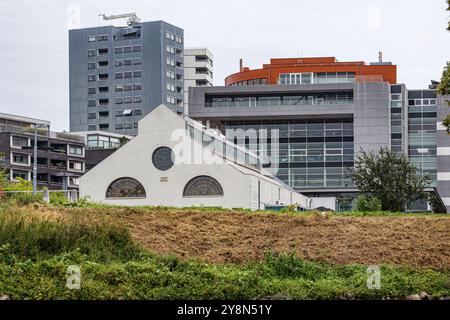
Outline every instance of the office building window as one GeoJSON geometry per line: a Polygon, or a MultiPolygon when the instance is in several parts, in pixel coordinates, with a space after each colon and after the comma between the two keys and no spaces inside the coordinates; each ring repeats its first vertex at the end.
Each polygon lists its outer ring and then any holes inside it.
{"type": "Polygon", "coordinates": [[[100,35],[97,37],[97,41],[108,41],[108,35],[100,35]]]}
{"type": "Polygon", "coordinates": [[[92,63],[88,63],[88,70],[96,69],[96,63],[94,62],[92,63]]]}
{"type": "Polygon", "coordinates": [[[175,67],[175,61],[173,59],[167,58],[166,60],[166,64],[171,66],[174,67],[175,67]]]}
{"type": "Polygon", "coordinates": [[[166,46],[166,51],[169,53],[174,54],[176,53],[176,49],[170,46],[166,46]]]}
{"type": "Polygon", "coordinates": [[[118,92],[122,92],[124,89],[124,87],[120,85],[119,86],[115,86],[115,91],[118,92]]]}
{"type": "Polygon", "coordinates": [[[115,73],[115,79],[123,79],[123,73],[115,73]]]}
{"type": "Polygon", "coordinates": [[[122,123],[116,123],[115,125],[115,129],[118,130],[122,130],[124,127],[122,123]]]}
{"type": "Polygon", "coordinates": [[[115,104],[123,104],[124,100],[123,98],[115,98],[115,104]]]}
{"type": "Polygon", "coordinates": [[[124,91],[132,91],[133,89],[133,85],[129,84],[131,85],[126,84],[128,85],[124,85],[124,91]]]}
{"type": "Polygon", "coordinates": [[[133,76],[132,72],[125,72],[124,74],[124,78],[127,79],[128,79],[132,78],[132,74],[133,76]]]}
{"type": "Polygon", "coordinates": [[[88,100],[88,107],[96,107],[97,105],[97,101],[95,100],[88,100]]]}
{"type": "Polygon", "coordinates": [[[134,71],[133,76],[134,74],[134,78],[141,78],[141,71],[134,71]]]}
{"type": "Polygon", "coordinates": [[[132,59],[127,59],[125,60],[124,61],[124,65],[127,66],[131,66],[132,64],[132,59]]]}
{"type": "Polygon", "coordinates": [[[167,90],[173,92],[175,92],[175,86],[173,84],[169,84],[169,82],[166,86],[167,90]]]}
{"type": "Polygon", "coordinates": [[[94,87],[92,88],[88,88],[88,94],[96,94],[96,88],[94,87]]]}
{"type": "Polygon", "coordinates": [[[91,120],[96,119],[97,118],[96,113],[88,113],[88,119],[91,120]]]}
{"type": "Polygon", "coordinates": [[[183,43],[183,39],[179,36],[176,36],[176,42],[182,44],[183,43]]]}
{"type": "Polygon", "coordinates": [[[132,123],[126,123],[125,125],[125,129],[132,129],[132,123]]]}
{"type": "Polygon", "coordinates": [[[123,60],[115,60],[115,66],[118,67],[122,67],[123,65],[123,60]]]}
{"type": "Polygon", "coordinates": [[[109,87],[100,87],[98,88],[99,92],[100,93],[108,93],[109,91],[109,87]]]}
{"type": "Polygon", "coordinates": [[[141,65],[142,63],[142,59],[138,58],[137,59],[133,59],[133,65],[141,65]]]}
{"type": "Polygon", "coordinates": [[[96,40],[96,36],[88,36],[88,42],[95,42],[96,40]]]}
{"type": "Polygon", "coordinates": [[[97,130],[97,126],[95,125],[88,125],[88,131],[96,131],[97,130]]]}
{"type": "Polygon", "coordinates": [[[141,116],[142,114],[142,110],[140,109],[135,109],[133,112],[134,116],[141,116]]]}
{"type": "Polygon", "coordinates": [[[135,85],[134,83],[134,90],[138,91],[142,90],[142,85],[140,83],[136,83],[135,85]]]}
{"type": "Polygon", "coordinates": [[[142,97],[138,96],[136,97],[134,97],[133,100],[134,103],[142,103],[142,97]]]}
{"type": "Polygon", "coordinates": [[[133,49],[134,52],[141,52],[142,51],[142,47],[140,46],[134,46],[133,49]]]}
{"type": "Polygon", "coordinates": [[[116,110],[115,113],[115,117],[123,117],[123,111],[119,110],[116,110]]]}
{"type": "Polygon", "coordinates": [[[102,106],[107,106],[109,103],[109,99],[99,99],[99,105],[102,106]]]}
{"type": "Polygon", "coordinates": [[[99,80],[103,81],[108,80],[108,74],[99,74],[99,80]]]}
{"type": "Polygon", "coordinates": [[[170,40],[175,40],[175,36],[174,34],[170,32],[166,32],[166,38],[170,40]]]}
{"type": "Polygon", "coordinates": [[[116,47],[115,50],[115,54],[122,54],[123,52],[123,48],[121,47],[116,47]]]}
{"type": "Polygon", "coordinates": [[[124,47],[124,53],[131,53],[133,51],[132,47],[124,47]]]}
{"type": "Polygon", "coordinates": [[[107,111],[100,111],[99,114],[99,118],[104,118],[109,117],[109,112],[107,111]]]}
{"type": "Polygon", "coordinates": [[[88,57],[95,57],[97,54],[96,50],[94,49],[92,50],[88,50],[88,57]]]}
{"type": "Polygon", "coordinates": [[[88,75],[88,80],[89,82],[93,82],[97,80],[97,76],[95,75],[88,75]]]}
{"type": "Polygon", "coordinates": [[[134,128],[137,129],[138,127],[138,122],[134,122],[134,128]]]}
{"type": "Polygon", "coordinates": [[[99,124],[99,130],[108,130],[109,128],[109,124],[99,124]]]}
{"type": "Polygon", "coordinates": [[[175,79],[175,73],[171,71],[167,71],[166,74],[167,77],[171,79],[175,79]]]}
{"type": "Polygon", "coordinates": [[[176,102],[176,98],[171,96],[167,96],[166,101],[171,104],[175,104],[176,102]]]}

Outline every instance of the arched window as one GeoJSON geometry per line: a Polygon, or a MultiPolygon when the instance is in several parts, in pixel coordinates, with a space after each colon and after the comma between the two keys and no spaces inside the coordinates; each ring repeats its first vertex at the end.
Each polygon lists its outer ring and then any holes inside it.
{"type": "Polygon", "coordinates": [[[125,178],[120,178],[112,182],[109,186],[106,193],[106,198],[146,198],[146,193],[144,188],[140,182],[135,179],[127,177],[123,177],[125,178]]]}
{"type": "Polygon", "coordinates": [[[209,176],[198,176],[189,181],[186,185],[184,189],[183,196],[188,197],[197,197],[218,196],[223,196],[224,194],[223,189],[219,182],[215,179],[209,176]]]}

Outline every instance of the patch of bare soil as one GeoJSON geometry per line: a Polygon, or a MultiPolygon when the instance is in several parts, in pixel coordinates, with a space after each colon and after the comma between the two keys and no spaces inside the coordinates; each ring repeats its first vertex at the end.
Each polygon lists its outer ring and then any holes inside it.
{"type": "Polygon", "coordinates": [[[436,269],[450,269],[450,217],[404,216],[368,217],[331,217],[260,213],[256,214],[237,212],[204,212],[196,210],[154,209],[73,209],[33,208],[33,213],[42,216],[63,219],[82,219],[87,223],[100,222],[106,220],[125,226],[131,231],[133,238],[149,250],[159,254],[175,254],[183,258],[197,258],[214,263],[239,263],[263,259],[265,251],[284,252],[294,252],[302,259],[340,264],[356,263],[368,265],[385,263],[418,267],[432,267],[436,269]]]}

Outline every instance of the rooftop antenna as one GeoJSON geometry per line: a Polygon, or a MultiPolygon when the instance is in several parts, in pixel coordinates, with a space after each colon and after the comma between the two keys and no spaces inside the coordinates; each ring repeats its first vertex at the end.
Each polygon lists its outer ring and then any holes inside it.
{"type": "Polygon", "coordinates": [[[128,26],[132,26],[133,24],[141,22],[141,19],[135,14],[137,13],[125,13],[127,14],[112,15],[108,16],[104,14],[99,14],[100,17],[103,17],[103,20],[108,21],[108,20],[123,19],[127,19],[127,22],[126,22],[128,26]]]}
{"type": "Polygon", "coordinates": [[[379,51],[378,54],[379,61],[380,63],[383,62],[383,55],[382,51],[379,51]]]}

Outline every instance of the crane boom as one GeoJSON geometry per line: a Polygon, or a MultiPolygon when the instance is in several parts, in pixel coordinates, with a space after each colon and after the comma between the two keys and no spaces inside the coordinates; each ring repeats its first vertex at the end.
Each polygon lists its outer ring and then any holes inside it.
{"type": "Polygon", "coordinates": [[[141,22],[141,19],[135,14],[137,13],[125,13],[127,14],[113,15],[108,16],[104,14],[99,14],[99,16],[103,17],[103,20],[108,21],[108,20],[123,19],[127,19],[127,25],[130,26],[134,24],[135,23],[141,22]]]}

